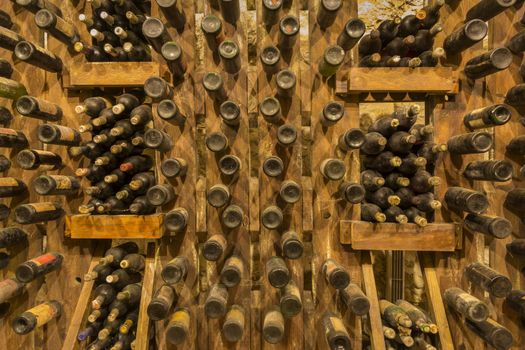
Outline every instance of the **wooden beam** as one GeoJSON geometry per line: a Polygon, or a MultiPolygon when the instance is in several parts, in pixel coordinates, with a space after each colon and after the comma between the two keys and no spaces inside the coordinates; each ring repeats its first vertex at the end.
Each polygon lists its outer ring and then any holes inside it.
{"type": "Polygon", "coordinates": [[[152,242],[147,245],[147,253],[145,261],[145,266],[142,287],[142,291],[139,310],[139,316],[137,324],[136,338],[136,350],[147,350],[149,345],[149,328],[150,320],[147,314],[147,308],[152,298],[154,281],[158,254],[158,250],[155,243],[152,242]]]}
{"type": "Polygon", "coordinates": [[[377,292],[371,257],[371,253],[363,253],[362,256],[361,266],[363,278],[364,291],[370,301],[369,319],[370,325],[370,337],[372,349],[377,350],[385,350],[386,348],[382,327],[382,323],[377,292]]]}
{"type": "Polygon", "coordinates": [[[150,239],[154,239],[162,237],[163,233],[163,214],[156,214],[143,216],[131,215],[113,215],[109,216],[101,215],[71,215],[66,217],[65,236],[76,239],[150,239]]]}
{"type": "Polygon", "coordinates": [[[64,80],[63,84],[65,88],[83,88],[118,87],[143,86],[145,80],[152,76],[159,76],[160,66],[158,62],[95,62],[91,63],[87,62],[70,66],[68,74],[64,76],[64,80]]]}

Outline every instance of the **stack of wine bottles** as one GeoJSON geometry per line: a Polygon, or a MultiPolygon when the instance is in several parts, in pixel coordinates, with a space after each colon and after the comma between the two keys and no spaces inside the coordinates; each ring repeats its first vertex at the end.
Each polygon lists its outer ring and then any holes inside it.
{"type": "Polygon", "coordinates": [[[105,349],[118,350],[134,348],[132,344],[135,339],[142,289],[142,275],[145,265],[145,258],[139,252],[139,248],[135,242],[127,242],[108,249],[104,256],[94,268],[84,276],[86,281],[94,281],[96,286],[92,294],[91,311],[83,328],[79,331],[77,339],[85,344],[88,350],[100,350],[105,349]]]}
{"type": "Polygon", "coordinates": [[[409,14],[404,17],[385,20],[379,24],[377,28],[362,37],[358,45],[360,59],[359,66],[370,67],[434,67],[439,63],[439,59],[445,55],[443,48],[434,48],[434,38],[443,29],[439,21],[440,17],[439,12],[446,0],[436,0],[431,4],[419,10],[414,14],[409,14]]]}
{"type": "MultiPolygon", "coordinates": [[[[29,260],[17,266],[14,277],[0,281],[0,315],[3,317],[10,311],[11,300],[25,293],[27,284],[49,273],[59,269],[63,261],[63,256],[57,252],[49,252],[29,260]]],[[[62,309],[61,303],[55,299],[38,305],[14,317],[11,325],[15,333],[20,334],[26,334],[46,324],[56,318],[60,317],[62,309]]],[[[0,235],[3,244],[6,240],[13,240],[18,239],[27,240],[27,234],[23,230],[16,228],[6,228],[1,231],[0,235]]]]}
{"type": "Polygon", "coordinates": [[[362,164],[365,170],[361,174],[361,182],[366,191],[365,201],[362,206],[362,220],[373,222],[391,222],[403,224],[409,222],[422,226],[428,225],[426,215],[441,207],[441,203],[434,198],[433,188],[440,183],[440,179],[431,174],[439,153],[446,150],[446,146],[433,143],[431,137],[433,130],[432,126],[416,123],[421,108],[417,105],[413,105],[409,107],[379,118],[368,128],[368,132],[365,136],[365,141],[359,149],[364,156],[362,164]]]}
{"type": "Polygon", "coordinates": [[[379,301],[380,308],[383,324],[383,332],[388,349],[400,349],[413,348],[431,350],[437,350],[432,344],[434,339],[433,335],[437,334],[439,330],[437,326],[430,318],[426,312],[406,300],[397,300],[395,304],[384,299],[379,301]]]}
{"type": "Polygon", "coordinates": [[[91,180],[91,186],[85,188],[84,192],[93,197],[88,203],[79,207],[80,213],[105,214],[125,213],[140,214],[149,214],[155,212],[155,206],[162,204],[154,194],[150,201],[145,198],[146,192],[154,187],[156,182],[155,173],[150,170],[154,162],[151,156],[144,154],[144,150],[158,141],[156,129],[146,129],[146,125],[152,120],[152,114],[151,105],[141,104],[143,94],[137,90],[130,93],[125,93],[117,97],[115,106],[103,97],[94,97],[88,98],[81,104],[76,107],[76,113],[83,113],[90,118],[89,122],[80,126],[79,132],[91,132],[93,136],[91,141],[69,148],[70,156],[83,156],[91,160],[89,167],[76,169],[76,175],[91,180]]]}

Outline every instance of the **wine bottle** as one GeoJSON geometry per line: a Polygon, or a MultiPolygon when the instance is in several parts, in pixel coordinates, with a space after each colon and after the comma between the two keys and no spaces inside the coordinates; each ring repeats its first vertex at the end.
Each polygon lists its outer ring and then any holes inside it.
{"type": "Polygon", "coordinates": [[[106,172],[104,168],[100,166],[94,165],[93,165],[88,168],[79,168],[75,170],[75,175],[81,177],[86,177],[89,181],[93,182],[97,182],[103,179],[106,174],[106,172]]]}
{"type": "MultiPolygon", "coordinates": [[[[241,61],[240,50],[238,45],[235,41],[226,39],[221,42],[218,48],[219,57],[220,57],[225,71],[230,74],[236,74],[241,68],[241,61]]],[[[291,15],[290,18],[294,18],[291,15]]]]}
{"type": "Polygon", "coordinates": [[[186,209],[179,207],[180,208],[175,208],[167,213],[166,213],[163,224],[166,230],[172,233],[179,233],[184,231],[187,226],[188,220],[189,215],[186,209]]]}
{"type": "MultiPolygon", "coordinates": [[[[104,328],[100,331],[99,332],[97,337],[99,342],[101,342],[99,346],[95,349],[98,350],[106,349],[109,344],[111,344],[112,336],[112,335],[116,334],[120,326],[120,320],[115,320],[111,321],[106,319],[104,323],[104,328]]],[[[93,350],[89,348],[88,348],[88,350],[93,350]]]]}
{"type": "Polygon", "coordinates": [[[342,0],[320,0],[318,9],[317,14],[317,23],[321,29],[325,29],[329,27],[334,23],[338,13],[342,6],[343,2],[342,0]]]}
{"type": "Polygon", "coordinates": [[[464,224],[468,229],[473,231],[482,233],[489,236],[501,239],[508,237],[512,232],[512,224],[507,219],[500,217],[488,216],[484,215],[472,214],[468,214],[464,220],[464,224]]]}
{"type": "MultiPolygon", "coordinates": [[[[14,51],[14,49],[18,42],[25,40],[20,34],[13,31],[7,28],[1,27],[0,28],[0,47],[10,51],[14,51]]],[[[22,95],[27,93],[28,92],[21,94],[22,95]]]]}
{"type": "Polygon", "coordinates": [[[117,115],[119,115],[125,113],[130,113],[132,110],[140,105],[140,101],[138,97],[132,94],[126,93],[125,93],[117,97],[116,98],[116,103],[112,108],[112,112],[117,115]]]}
{"type": "Polygon", "coordinates": [[[141,280],[141,275],[138,273],[127,272],[126,270],[122,269],[114,270],[112,274],[106,277],[106,283],[112,285],[115,290],[119,290],[130,284],[136,283],[141,280]]]}
{"type": "Polygon", "coordinates": [[[144,150],[144,148],[140,146],[134,146],[131,141],[125,140],[121,140],[123,141],[118,141],[110,147],[110,152],[115,155],[119,157],[129,157],[129,156],[141,154],[144,150]]]}
{"type": "Polygon", "coordinates": [[[437,328],[436,324],[428,324],[427,317],[424,312],[420,310],[420,309],[409,302],[405,300],[400,299],[396,301],[396,305],[403,309],[412,322],[412,327],[424,333],[431,333],[431,328],[437,328]]]}
{"type": "Polygon", "coordinates": [[[221,152],[225,152],[227,150],[229,146],[229,142],[227,137],[223,132],[219,131],[209,133],[206,137],[205,142],[207,148],[211,151],[217,153],[221,152]]]}
{"type": "Polygon", "coordinates": [[[464,124],[468,129],[473,130],[486,128],[496,126],[503,125],[510,121],[512,116],[512,112],[509,107],[503,104],[496,104],[490,106],[474,110],[464,116],[463,120],[464,124]]]}
{"type": "MultiPolygon", "coordinates": [[[[446,0],[436,0],[421,9],[426,12],[426,17],[422,20],[421,21],[421,27],[426,29],[430,29],[433,26],[439,22],[440,16],[439,12],[446,2],[446,0]]],[[[426,349],[429,350],[431,349],[426,349]]]]}
{"type": "Polygon", "coordinates": [[[379,31],[381,40],[383,45],[387,44],[395,38],[397,37],[398,31],[398,27],[402,18],[396,17],[392,19],[383,20],[378,26],[377,29],[379,31]]]}
{"type": "Polygon", "coordinates": [[[153,17],[149,17],[142,23],[142,32],[144,36],[156,52],[161,53],[162,46],[167,42],[172,41],[172,37],[168,32],[165,26],[160,19],[153,17]]]}
{"type": "Polygon", "coordinates": [[[419,105],[415,104],[407,108],[397,110],[393,113],[393,117],[399,120],[399,124],[398,129],[400,131],[409,131],[416,122],[417,122],[421,108],[419,105]]]}
{"type": "MultiPolygon", "coordinates": [[[[166,61],[168,65],[169,69],[173,76],[175,80],[182,80],[187,69],[186,61],[184,57],[182,48],[178,43],[171,41],[164,43],[161,49],[161,55],[166,61]]],[[[148,59],[151,57],[148,53],[148,59]]]]}
{"type": "Polygon", "coordinates": [[[173,186],[169,184],[159,184],[149,188],[146,195],[149,203],[154,206],[161,206],[166,204],[172,201],[175,197],[175,191],[173,186]]]}
{"type": "Polygon", "coordinates": [[[80,181],[76,178],[72,176],[58,175],[41,175],[35,179],[33,183],[36,192],[41,195],[66,195],[77,194],[80,187],[80,181]]]}
{"type": "Polygon", "coordinates": [[[10,110],[5,107],[1,107],[0,105],[0,124],[8,124],[13,120],[13,116],[10,110]]]}
{"type": "Polygon", "coordinates": [[[144,143],[146,147],[157,150],[163,152],[170,150],[173,146],[173,142],[171,138],[168,134],[163,131],[156,129],[148,129],[144,134],[144,143]]]}
{"type": "Polygon", "coordinates": [[[385,117],[378,118],[375,122],[370,125],[368,129],[368,133],[379,133],[386,138],[389,137],[396,132],[398,127],[400,123],[399,119],[398,119],[393,116],[383,116],[385,117]]]}
{"type": "Polygon", "coordinates": [[[469,280],[469,281],[485,290],[492,296],[498,298],[506,297],[512,289],[512,284],[509,278],[501,274],[488,266],[478,262],[474,262],[465,267],[465,274],[469,280]]]}
{"type": "Polygon", "coordinates": [[[443,144],[436,144],[432,142],[424,142],[421,146],[417,151],[416,155],[425,159],[427,165],[433,165],[436,163],[440,153],[442,153],[448,150],[447,145],[443,144]]]}
{"type": "Polygon", "coordinates": [[[432,50],[434,43],[434,39],[436,35],[440,33],[443,29],[442,24],[437,23],[428,29],[421,29],[416,33],[414,39],[414,43],[409,47],[418,54],[427,51],[432,50]]]}
{"type": "Polygon", "coordinates": [[[242,260],[234,255],[226,260],[220,273],[220,280],[226,287],[230,288],[234,287],[240,283],[244,270],[244,265],[242,260]]]}
{"type": "Polygon", "coordinates": [[[33,170],[37,169],[41,167],[50,169],[51,170],[56,170],[62,166],[62,160],[60,156],[54,153],[47,151],[32,149],[26,149],[19,152],[16,157],[16,161],[20,168],[27,170],[33,170]]]}
{"type": "Polygon", "coordinates": [[[412,197],[411,201],[414,206],[419,210],[423,212],[429,213],[434,211],[440,209],[442,205],[440,201],[436,200],[433,193],[423,193],[412,197]]]}
{"type": "Polygon", "coordinates": [[[220,283],[214,283],[211,287],[206,298],[204,306],[204,311],[207,317],[213,319],[217,319],[225,315],[227,310],[228,296],[228,291],[224,285],[220,283]]]}
{"type": "Polygon", "coordinates": [[[146,197],[147,196],[137,196],[130,205],[129,207],[130,213],[134,214],[135,215],[144,215],[151,214],[155,212],[155,206],[152,206],[148,201],[146,197]]]}
{"type": "Polygon", "coordinates": [[[83,54],[88,62],[101,62],[109,60],[109,59],[103,50],[99,47],[95,45],[91,46],[87,46],[85,45],[81,42],[76,42],[73,47],[75,52],[83,54]]]}
{"type": "Polygon", "coordinates": [[[400,188],[396,190],[395,194],[400,200],[399,206],[403,209],[407,209],[412,206],[412,199],[415,195],[413,191],[410,189],[406,187],[400,187],[400,188]]]}
{"type": "Polygon", "coordinates": [[[517,188],[510,190],[507,194],[504,205],[516,213],[522,214],[523,210],[525,210],[525,204],[524,200],[525,196],[525,189],[517,188]]]}
{"type": "Polygon", "coordinates": [[[484,39],[488,32],[488,25],[482,19],[471,19],[446,37],[444,41],[444,48],[448,55],[458,54],[473,46],[484,39]]]}
{"type": "Polygon", "coordinates": [[[319,74],[325,78],[328,78],[336,74],[339,69],[343,63],[345,55],[345,51],[341,47],[337,45],[333,45],[328,47],[324,52],[323,56],[318,64],[318,70],[319,74]]]}
{"type": "Polygon", "coordinates": [[[107,308],[111,311],[108,315],[107,320],[110,322],[114,321],[118,318],[123,316],[124,315],[128,312],[130,306],[126,303],[122,301],[118,300],[114,300],[107,308]]]}
{"type": "Polygon", "coordinates": [[[224,102],[228,98],[227,93],[225,89],[223,79],[219,73],[213,72],[207,72],[203,78],[203,85],[208,94],[210,98],[220,103],[224,102]]]}
{"type": "Polygon", "coordinates": [[[410,180],[410,188],[416,193],[421,193],[432,192],[436,186],[440,185],[441,181],[439,177],[433,176],[428,172],[424,170],[418,170],[410,180]]]}
{"type": "Polygon", "coordinates": [[[140,272],[144,270],[145,266],[145,259],[143,255],[135,253],[133,253],[125,256],[123,260],[120,263],[120,267],[124,269],[128,270],[132,272],[140,272]]]}
{"type": "Polygon", "coordinates": [[[394,170],[402,165],[402,160],[389,151],[386,151],[381,153],[376,156],[366,156],[363,160],[363,164],[365,168],[372,169],[377,171],[383,174],[387,174],[393,172],[394,170]]]}
{"type": "Polygon", "coordinates": [[[222,27],[222,22],[220,18],[214,15],[210,14],[204,17],[201,22],[201,29],[207,41],[209,47],[214,51],[218,46],[224,39],[224,35],[222,27]]]}
{"type": "Polygon", "coordinates": [[[14,209],[15,221],[20,224],[28,224],[44,222],[50,221],[58,219],[64,215],[64,211],[60,203],[56,202],[40,202],[38,203],[33,203],[23,204],[18,206],[14,209]]]}
{"type": "Polygon", "coordinates": [[[27,186],[23,181],[13,177],[0,177],[0,198],[12,197],[19,196],[27,192],[27,186]]]}
{"type": "Polygon", "coordinates": [[[55,252],[51,252],[39,256],[25,262],[17,266],[15,273],[17,280],[23,283],[29,283],[37,278],[57,269],[60,267],[63,261],[63,256],[59,253],[55,252]]]}
{"type": "Polygon", "coordinates": [[[142,294],[142,283],[134,283],[126,286],[116,295],[116,300],[127,303],[129,305],[136,305],[140,302],[142,294]]]}
{"type": "Polygon", "coordinates": [[[370,299],[366,296],[358,285],[354,283],[349,283],[347,287],[340,291],[341,298],[345,305],[356,315],[360,316],[364,315],[368,313],[370,308],[370,299]]]}
{"type": "Polygon", "coordinates": [[[420,145],[430,140],[432,135],[434,131],[434,129],[432,125],[419,124],[414,124],[410,130],[408,132],[416,138],[415,145],[420,145]]]}
{"type": "Polygon", "coordinates": [[[45,302],[30,309],[15,317],[12,322],[12,327],[15,333],[22,335],[23,334],[27,334],[39,327],[41,327],[56,318],[59,318],[62,312],[62,306],[57,300],[50,300],[52,301],[45,302]]]}
{"type": "Polygon", "coordinates": [[[346,166],[342,160],[333,158],[329,158],[322,161],[320,165],[320,172],[323,177],[328,180],[335,181],[342,180],[346,173],[346,166]]]}
{"type": "Polygon", "coordinates": [[[232,101],[224,101],[219,108],[219,115],[224,123],[229,126],[233,127],[237,127],[240,123],[240,106],[236,102],[232,101]]]}
{"type": "Polygon", "coordinates": [[[229,342],[238,342],[243,336],[245,324],[244,308],[239,305],[232,305],[230,309],[226,315],[222,328],[222,333],[225,339],[229,342]]]}
{"type": "Polygon", "coordinates": [[[263,48],[260,55],[260,60],[263,65],[263,69],[267,75],[271,75],[277,73],[280,68],[280,60],[281,56],[280,51],[277,47],[272,45],[268,45],[263,48]]]}
{"type": "Polygon", "coordinates": [[[177,256],[172,260],[163,268],[161,272],[161,276],[164,281],[169,284],[175,284],[181,281],[185,280],[189,267],[189,260],[184,256],[177,256]]]}
{"type": "Polygon", "coordinates": [[[51,72],[57,73],[62,71],[63,65],[61,59],[57,57],[51,52],[45,49],[30,42],[26,41],[21,41],[14,47],[14,53],[16,57],[20,60],[37,67],[51,72]]]}
{"type": "Polygon", "coordinates": [[[272,97],[267,97],[259,104],[259,109],[264,119],[268,122],[272,123],[276,123],[280,120],[282,116],[281,111],[281,107],[280,103],[276,98],[272,97]]]}
{"type": "Polygon", "coordinates": [[[519,290],[513,290],[508,294],[507,295],[505,301],[511,308],[519,312],[523,318],[524,315],[525,317],[525,291],[519,290]]]}
{"type": "Polygon", "coordinates": [[[113,269],[111,266],[107,265],[98,264],[89,272],[84,275],[84,281],[95,281],[99,283],[103,283],[105,281],[106,277],[112,273],[113,269]]]}
{"type": "Polygon", "coordinates": [[[62,109],[57,105],[48,101],[30,96],[25,95],[20,97],[16,100],[15,107],[18,112],[23,116],[28,117],[39,119],[46,121],[57,121],[61,119],[63,115],[62,109]]]}
{"type": "Polygon", "coordinates": [[[381,153],[386,147],[388,140],[382,135],[378,132],[368,132],[365,136],[365,140],[361,147],[360,146],[360,151],[368,155],[376,155],[381,153]]]}
{"type": "Polygon", "coordinates": [[[203,255],[206,260],[211,261],[215,261],[219,260],[224,253],[227,247],[227,241],[223,235],[218,234],[214,234],[207,239],[203,246],[203,255]]]}
{"type": "Polygon", "coordinates": [[[174,289],[170,285],[164,284],[156,291],[147,308],[147,312],[148,316],[151,320],[156,321],[162,320],[167,318],[172,307],[176,302],[177,295],[174,289]]]}
{"type": "Polygon", "coordinates": [[[464,70],[467,77],[474,80],[482,78],[508,68],[512,62],[513,57],[511,51],[506,48],[497,48],[470,59],[466,64],[464,70]]]}
{"type": "Polygon", "coordinates": [[[386,221],[386,217],[384,213],[381,212],[381,208],[378,206],[374,204],[368,203],[363,203],[361,206],[361,220],[370,222],[374,222],[381,223],[386,221]]]}
{"type": "Polygon", "coordinates": [[[488,202],[487,198],[483,193],[472,190],[459,187],[449,187],[446,192],[444,198],[447,205],[450,209],[459,212],[466,212],[476,214],[481,214],[486,210],[488,206],[488,202]]]}
{"type": "Polygon", "coordinates": [[[283,338],[285,333],[285,324],[283,315],[281,311],[278,307],[274,306],[269,309],[264,316],[262,328],[263,338],[265,341],[271,344],[276,344],[280,342],[283,338]]]}
{"type": "Polygon", "coordinates": [[[486,320],[479,322],[475,322],[468,320],[466,321],[467,327],[484,340],[487,344],[492,346],[497,349],[511,349],[514,342],[513,335],[509,330],[490,318],[487,318],[486,320]]]}
{"type": "Polygon", "coordinates": [[[84,193],[91,196],[99,199],[104,200],[115,194],[115,189],[112,185],[102,181],[99,182],[91,186],[84,188],[84,193]]]}
{"type": "Polygon", "coordinates": [[[361,19],[355,18],[356,19],[351,19],[347,21],[342,31],[339,35],[337,39],[337,44],[341,47],[346,51],[350,50],[355,46],[365,33],[366,29],[366,25],[361,19]]]}
{"type": "Polygon", "coordinates": [[[525,90],[525,84],[518,84],[513,87],[509,89],[506,95],[505,102],[506,103],[513,106],[520,106],[524,104],[525,90]]]}
{"type": "Polygon", "coordinates": [[[415,44],[416,46],[416,39],[412,34],[403,38],[399,37],[395,38],[386,45],[384,46],[383,51],[386,54],[390,56],[406,56],[411,49],[416,49],[415,44]]]}
{"type": "Polygon", "coordinates": [[[445,51],[442,47],[437,47],[432,50],[428,50],[421,53],[418,57],[419,58],[421,62],[420,66],[423,67],[436,67],[439,63],[441,58],[445,57],[445,51]]]}
{"type": "Polygon", "coordinates": [[[243,223],[244,215],[242,208],[237,205],[231,204],[224,209],[221,215],[221,222],[226,228],[230,229],[234,229],[238,227],[243,223]]]}
{"type": "Polygon", "coordinates": [[[190,329],[191,315],[189,310],[184,308],[179,308],[173,313],[167,326],[166,333],[166,338],[169,343],[176,345],[183,343],[189,335],[190,329]]]}
{"type": "Polygon", "coordinates": [[[125,319],[121,326],[120,325],[119,332],[121,334],[130,334],[132,330],[136,327],[138,320],[138,309],[127,314],[125,319]]]}
{"type": "Polygon", "coordinates": [[[416,208],[412,207],[405,210],[405,215],[407,216],[408,220],[410,223],[414,223],[419,226],[423,227],[427,226],[428,222],[426,218],[424,217],[422,212],[416,208]]]}
{"type": "Polygon", "coordinates": [[[361,184],[364,186],[367,191],[375,191],[382,187],[385,183],[385,180],[380,173],[373,170],[366,170],[361,173],[361,184]]]}
{"type": "Polygon", "coordinates": [[[506,247],[507,251],[511,254],[521,255],[525,255],[525,239],[515,239],[509,243],[507,243],[506,247]]]}
{"type": "Polygon", "coordinates": [[[46,124],[42,124],[38,126],[38,138],[42,143],[61,145],[75,146],[80,145],[81,137],[79,132],[71,128],[64,126],[60,125],[46,124]]]}
{"type": "MultiPolygon", "coordinates": [[[[296,85],[296,78],[295,74],[292,70],[288,69],[283,69],[277,73],[276,77],[276,81],[277,93],[280,97],[285,98],[292,98],[294,94],[296,85]]],[[[326,107],[323,110],[323,116],[325,111],[326,107]]]]}
{"type": "Polygon", "coordinates": [[[99,205],[103,203],[103,201],[97,198],[91,198],[87,204],[80,205],[78,208],[79,213],[83,214],[87,214],[94,213],[99,205]]]}
{"type": "Polygon", "coordinates": [[[486,304],[481,301],[475,297],[467,293],[459,288],[450,288],[445,290],[443,297],[446,304],[455,311],[466,317],[468,319],[475,322],[483,322],[488,318],[489,314],[489,310],[486,304]]]}
{"type": "Polygon", "coordinates": [[[144,84],[144,90],[146,95],[152,98],[153,101],[160,101],[166,99],[172,99],[174,91],[172,87],[165,80],[160,77],[153,76],[147,79],[144,84]]]}
{"type": "MultiPolygon", "coordinates": [[[[361,130],[357,128],[353,128],[344,132],[338,139],[338,146],[342,151],[347,152],[354,149],[359,149],[364,144],[365,140],[365,133],[361,130]]],[[[281,139],[285,136],[281,135],[285,132],[288,134],[296,134],[295,135],[291,143],[295,142],[297,135],[295,128],[292,133],[292,131],[286,131],[289,129],[284,129],[285,125],[278,128],[278,140],[280,144],[290,144],[290,141],[286,142],[281,139]]],[[[292,137],[291,136],[287,136],[287,140],[292,137]]]]}
{"type": "Polygon", "coordinates": [[[46,9],[41,9],[35,14],[34,19],[37,26],[41,29],[49,33],[53,37],[71,47],[75,42],[79,41],[80,37],[75,27],[71,24],[67,22],[56,14],[46,9]]]}
{"type": "Polygon", "coordinates": [[[0,172],[4,172],[8,171],[11,167],[11,161],[6,157],[2,155],[0,155],[0,172]]]}
{"type": "Polygon", "coordinates": [[[390,222],[395,223],[404,224],[408,223],[408,218],[400,207],[396,206],[391,206],[384,211],[384,215],[386,216],[386,222],[390,222]]]}
{"type": "Polygon", "coordinates": [[[412,328],[412,322],[410,318],[404,310],[404,309],[399,306],[392,303],[384,299],[379,300],[380,311],[382,316],[386,323],[395,329],[399,327],[412,328]]]}
{"type": "Polygon", "coordinates": [[[284,219],[284,215],[281,209],[274,205],[270,205],[264,209],[261,213],[261,223],[265,228],[270,230],[277,229],[281,226],[284,219]]]}
{"type": "Polygon", "coordinates": [[[7,12],[0,10],[0,26],[7,28],[11,28],[13,25],[13,23],[10,16],[7,12]]]}
{"type": "Polygon", "coordinates": [[[382,56],[378,53],[373,53],[373,54],[362,57],[359,62],[359,66],[362,67],[369,67],[369,68],[373,67],[377,67],[381,66],[382,60],[382,56]]]}
{"type": "Polygon", "coordinates": [[[394,190],[405,187],[408,187],[411,183],[409,178],[403,176],[403,174],[397,172],[393,172],[389,174],[388,174],[385,180],[385,182],[386,186],[394,190]]]}
{"type": "Polygon", "coordinates": [[[9,306],[9,300],[21,294],[25,291],[25,284],[19,281],[15,278],[8,278],[0,281],[0,304],[9,306]]]}
{"type": "Polygon", "coordinates": [[[343,322],[342,318],[331,312],[327,312],[323,317],[322,322],[324,330],[326,340],[329,345],[330,349],[351,349],[351,342],[349,334],[343,322]]]}
{"type": "Polygon", "coordinates": [[[5,128],[0,128],[0,147],[16,148],[21,147],[27,147],[28,143],[27,139],[23,132],[11,129],[5,128]]]}
{"type": "Polygon", "coordinates": [[[130,137],[134,135],[135,131],[136,131],[143,128],[142,126],[135,126],[131,123],[129,119],[123,119],[118,121],[114,124],[114,125],[110,130],[110,132],[111,136],[123,138],[125,139],[130,137]]]}
{"type": "Polygon", "coordinates": [[[513,170],[512,164],[508,161],[504,160],[488,160],[486,161],[473,161],[468,164],[463,174],[469,179],[474,180],[490,181],[499,182],[504,182],[509,180],[512,178],[513,170]]]}
{"type": "Polygon", "coordinates": [[[493,143],[493,139],[491,134],[487,132],[473,132],[470,133],[454,136],[449,139],[447,143],[447,146],[450,153],[461,154],[471,154],[482,153],[486,152],[491,148],[493,143]]]}
{"type": "Polygon", "coordinates": [[[90,323],[100,322],[107,317],[107,316],[109,312],[107,309],[107,308],[96,309],[92,307],[93,310],[92,311],[88,316],[87,321],[90,323]]]}
{"type": "Polygon", "coordinates": [[[361,203],[365,197],[365,187],[361,184],[344,181],[339,186],[339,193],[342,199],[350,203],[355,204],[361,203]]]}
{"type": "Polygon", "coordinates": [[[416,141],[416,137],[413,135],[403,131],[397,131],[393,134],[392,134],[388,140],[387,146],[391,151],[399,153],[409,153],[414,145],[416,141]]]}
{"type": "Polygon", "coordinates": [[[341,290],[346,288],[350,282],[350,276],[344,267],[333,259],[328,259],[323,262],[321,269],[327,283],[331,286],[336,289],[341,290]]]}
{"type": "MultiPolygon", "coordinates": [[[[229,155],[229,154],[221,157],[218,162],[219,171],[225,176],[233,176],[240,171],[241,167],[241,162],[240,158],[234,155],[229,155]]],[[[266,168],[270,165],[267,162],[268,158],[263,165],[263,168],[266,168]]],[[[278,176],[281,174],[272,173],[273,174],[268,176],[278,176]]],[[[272,170],[276,171],[278,169],[272,168],[272,170]]]]}
{"type": "Polygon", "coordinates": [[[134,242],[126,242],[116,246],[112,247],[105,252],[104,257],[98,262],[103,265],[110,265],[114,267],[119,267],[121,262],[126,255],[138,253],[139,249],[138,245],[134,242]]]}
{"type": "Polygon", "coordinates": [[[301,188],[299,184],[294,181],[290,180],[285,180],[287,181],[283,181],[280,187],[279,194],[279,198],[282,199],[285,203],[289,204],[293,204],[298,202],[301,196],[301,188]]]}
{"type": "Polygon", "coordinates": [[[513,155],[520,156],[525,155],[525,135],[521,135],[512,139],[506,147],[506,152],[511,154],[513,155]]]}
{"type": "Polygon", "coordinates": [[[382,42],[381,33],[377,30],[372,30],[370,33],[363,35],[359,43],[358,48],[359,54],[361,57],[374,54],[380,52],[382,48],[382,42]]]}
{"type": "Polygon", "coordinates": [[[266,271],[267,277],[271,285],[276,288],[282,288],[286,286],[290,280],[290,273],[287,267],[285,261],[281,258],[276,256],[272,256],[266,263],[266,271]]]}
{"type": "Polygon", "coordinates": [[[466,16],[466,20],[478,19],[486,21],[496,16],[515,4],[516,0],[499,1],[493,0],[482,0],[468,10],[466,16]]]}
{"type": "Polygon", "coordinates": [[[387,187],[380,187],[377,191],[373,192],[367,192],[365,197],[368,202],[375,204],[384,210],[393,205],[400,205],[400,198],[394,194],[393,190],[387,187]]]}
{"type": "Polygon", "coordinates": [[[26,231],[20,228],[16,227],[7,227],[0,230],[0,248],[7,248],[23,242],[26,242],[28,235],[26,231]]]}

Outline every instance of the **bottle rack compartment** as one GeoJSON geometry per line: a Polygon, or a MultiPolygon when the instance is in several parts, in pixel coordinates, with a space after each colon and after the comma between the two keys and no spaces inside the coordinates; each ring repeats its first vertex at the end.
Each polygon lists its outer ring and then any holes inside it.
{"type": "Polygon", "coordinates": [[[365,92],[423,92],[433,94],[456,94],[459,90],[459,73],[450,67],[392,68],[366,68],[352,67],[342,76],[337,76],[338,80],[336,86],[336,93],[341,95],[348,94],[355,94],[365,92]]]}
{"type": "Polygon", "coordinates": [[[152,76],[160,76],[160,64],[156,62],[79,62],[68,68],[68,75],[64,81],[64,88],[85,88],[108,87],[125,87],[142,86],[145,80],[152,76]]]}
{"type": "Polygon", "coordinates": [[[379,223],[381,224],[362,221],[348,220],[341,220],[339,226],[341,243],[352,245],[352,249],[357,250],[392,250],[415,251],[446,251],[451,252],[460,248],[462,233],[461,225],[452,223],[432,223],[422,228],[415,224],[379,223]]]}
{"type": "Polygon", "coordinates": [[[65,236],[74,239],[155,239],[162,237],[164,231],[163,224],[164,214],[143,215],[70,215],[66,216],[65,225],[65,236]]]}

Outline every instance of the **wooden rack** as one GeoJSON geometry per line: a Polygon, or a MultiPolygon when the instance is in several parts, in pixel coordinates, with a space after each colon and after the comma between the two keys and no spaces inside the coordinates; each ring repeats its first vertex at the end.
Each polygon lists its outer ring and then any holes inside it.
{"type": "Polygon", "coordinates": [[[158,239],[162,237],[164,232],[163,223],[164,214],[155,214],[142,216],[136,215],[67,215],[66,220],[64,234],[67,237],[75,239],[158,239]]]}

